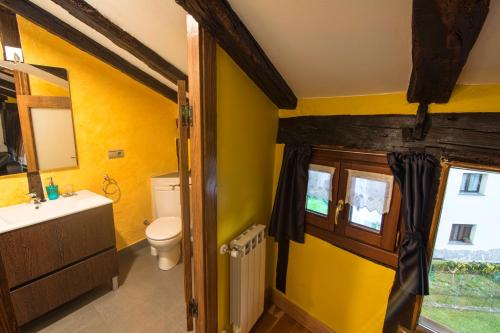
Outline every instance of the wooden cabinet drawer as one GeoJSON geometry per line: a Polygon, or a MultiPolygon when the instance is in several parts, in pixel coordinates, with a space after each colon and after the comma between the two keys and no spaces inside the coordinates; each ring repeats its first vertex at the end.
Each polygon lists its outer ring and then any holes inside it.
{"type": "Polygon", "coordinates": [[[14,290],[10,293],[18,324],[22,325],[39,316],[92,289],[109,281],[118,274],[117,262],[115,249],[111,249],[106,251],[33,282],[14,290]]]}
{"type": "Polygon", "coordinates": [[[61,232],[63,260],[64,266],[103,250],[115,246],[115,235],[113,219],[113,211],[111,205],[106,205],[66,217],[61,218],[61,232]]]}
{"type": "Polygon", "coordinates": [[[57,220],[41,223],[24,228],[16,230],[0,235],[0,251],[5,268],[9,288],[11,288],[53,271],[63,266],[61,231],[60,226],[57,220]]]}
{"type": "Polygon", "coordinates": [[[104,250],[115,246],[115,238],[112,205],[106,205],[60,218],[19,229],[0,235],[0,251],[5,267],[8,283],[11,289],[87,257],[104,250]]]}

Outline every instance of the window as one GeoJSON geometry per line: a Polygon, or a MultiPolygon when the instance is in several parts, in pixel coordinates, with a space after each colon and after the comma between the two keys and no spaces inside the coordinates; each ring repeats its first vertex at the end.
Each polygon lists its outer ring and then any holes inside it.
{"type": "Polygon", "coordinates": [[[352,170],[348,169],[347,191],[346,196],[346,202],[350,204],[350,208],[348,222],[355,225],[370,229],[375,232],[379,233],[382,227],[383,215],[389,211],[392,192],[393,181],[393,177],[389,175],[367,172],[352,170]]]}
{"type": "Polygon", "coordinates": [[[322,216],[327,216],[329,211],[329,204],[331,196],[332,177],[333,177],[335,168],[317,165],[311,165],[308,174],[308,182],[306,202],[306,210],[312,213],[318,214],[322,216]]]}
{"type": "MultiPolygon", "coordinates": [[[[500,236],[500,225],[499,221],[500,207],[498,200],[500,196],[500,186],[491,186],[491,195],[478,197],[462,197],[456,195],[457,184],[464,183],[464,179],[469,182],[486,179],[493,184],[500,183],[500,173],[471,169],[465,170],[451,166],[447,174],[444,192],[439,194],[438,202],[442,202],[440,209],[435,235],[431,235],[429,242],[434,243],[429,278],[429,295],[424,297],[419,320],[420,331],[442,333],[470,333],[474,332],[488,333],[499,332],[500,322],[500,236]],[[457,220],[474,221],[474,224],[456,223],[457,220]],[[481,177],[473,177],[468,175],[481,175],[481,177]]],[[[477,189],[478,185],[471,185],[470,189],[477,189]]]]}
{"type": "Polygon", "coordinates": [[[464,173],[462,177],[462,179],[460,191],[462,193],[466,193],[479,194],[481,189],[481,185],[483,177],[483,175],[479,173],[464,173]]]}
{"type": "Polygon", "coordinates": [[[306,232],[311,234],[349,251],[383,264],[395,267],[397,260],[396,251],[400,224],[399,215],[401,196],[386,161],[386,156],[382,155],[337,151],[317,148],[313,150],[312,160],[310,166],[308,188],[306,202],[306,232]]]}
{"type": "Polygon", "coordinates": [[[468,224],[453,224],[452,227],[449,239],[450,243],[454,243],[471,244],[472,242],[472,233],[474,225],[468,224]]]}

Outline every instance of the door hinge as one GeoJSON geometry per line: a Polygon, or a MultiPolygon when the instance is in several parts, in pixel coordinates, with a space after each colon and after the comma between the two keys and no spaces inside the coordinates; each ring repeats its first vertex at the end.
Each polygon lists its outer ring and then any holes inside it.
{"type": "Polygon", "coordinates": [[[191,106],[187,103],[181,106],[182,110],[182,125],[184,126],[188,126],[192,127],[193,123],[192,114],[192,106],[191,106]]]}
{"type": "Polygon", "coordinates": [[[198,317],[198,305],[196,300],[192,298],[188,305],[189,307],[189,312],[191,316],[195,318],[198,317]]]}

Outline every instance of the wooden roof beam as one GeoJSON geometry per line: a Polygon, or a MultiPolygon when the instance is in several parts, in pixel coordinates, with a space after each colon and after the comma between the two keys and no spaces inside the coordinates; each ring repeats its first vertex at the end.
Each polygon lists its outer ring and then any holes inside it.
{"type": "Polygon", "coordinates": [[[0,78],[0,86],[1,86],[7,89],[15,91],[15,86],[14,82],[9,81],[0,78]]]}
{"type": "Polygon", "coordinates": [[[4,96],[9,97],[16,99],[16,92],[5,88],[1,86],[0,87],[0,94],[4,96]]]}
{"type": "Polygon", "coordinates": [[[419,102],[424,104],[435,103],[447,103],[455,86],[462,69],[486,19],[489,9],[490,0],[453,0],[449,1],[431,0],[413,0],[412,31],[413,48],[412,52],[413,66],[407,96],[408,102],[419,102]]]}
{"type": "Polygon", "coordinates": [[[187,75],[166,60],[161,56],[104,16],[96,9],[83,0],[51,0],[66,10],[70,14],[79,20],[100,33],[106,37],[119,47],[127,51],[143,62],[151,68],[172,82],[176,84],[178,80],[182,80],[187,81],[187,75]]]}
{"type": "Polygon", "coordinates": [[[269,98],[277,107],[284,109],[295,109],[297,104],[297,98],[291,89],[257,42],[226,0],[176,0],[176,2],[195,18],[198,23],[209,31],[215,38],[220,45],[255,83],[269,98]]]}
{"type": "Polygon", "coordinates": [[[138,68],[127,61],[58,18],[37,6],[29,1],[23,0],[0,0],[0,5],[19,15],[24,17],[43,28],[73,45],[81,50],[90,54],[120,71],[137,81],[175,102],[177,102],[177,95],[176,91],[138,68]]]}

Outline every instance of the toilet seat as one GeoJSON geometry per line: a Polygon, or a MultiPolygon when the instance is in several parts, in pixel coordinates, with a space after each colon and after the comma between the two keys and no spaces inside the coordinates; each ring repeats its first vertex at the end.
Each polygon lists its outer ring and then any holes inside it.
{"type": "Polygon", "coordinates": [[[146,236],[150,239],[159,241],[171,239],[179,236],[182,230],[182,223],[180,217],[160,217],[152,222],[146,229],[146,236]]]}

